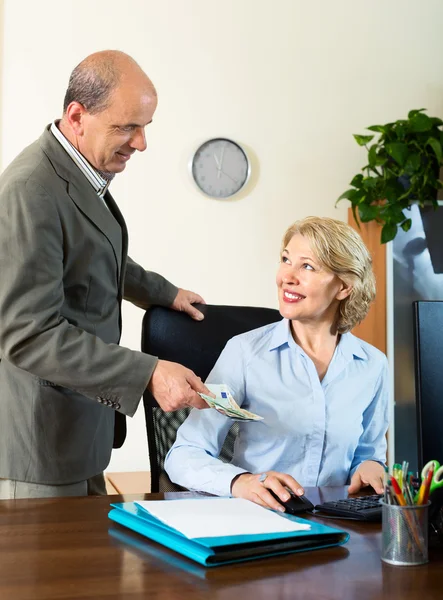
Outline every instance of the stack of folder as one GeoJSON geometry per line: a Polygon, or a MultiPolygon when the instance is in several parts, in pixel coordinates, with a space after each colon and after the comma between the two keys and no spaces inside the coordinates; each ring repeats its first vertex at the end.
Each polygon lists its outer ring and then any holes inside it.
{"type": "Polygon", "coordinates": [[[134,502],[112,504],[112,509],[109,514],[110,519],[207,567],[283,554],[344,544],[349,538],[349,534],[322,524],[285,514],[281,515],[244,500],[231,498],[200,498],[189,500],[177,500],[134,502]]]}

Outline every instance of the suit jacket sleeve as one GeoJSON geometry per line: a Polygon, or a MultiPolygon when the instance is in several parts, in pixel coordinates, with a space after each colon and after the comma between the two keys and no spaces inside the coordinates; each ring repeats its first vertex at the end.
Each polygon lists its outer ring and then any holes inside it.
{"type": "Polygon", "coordinates": [[[15,181],[2,190],[2,200],[0,206],[0,356],[17,367],[38,377],[78,392],[96,401],[111,400],[115,408],[124,414],[133,416],[158,360],[154,357],[104,341],[65,319],[61,311],[65,299],[63,281],[63,230],[55,199],[32,180],[26,181],[15,181]]]}
{"type": "Polygon", "coordinates": [[[141,308],[146,310],[152,305],[170,306],[174,300],[178,292],[178,288],[172,284],[159,274],[153,272],[147,271],[128,256],[124,284],[124,299],[129,301],[141,308]]]}

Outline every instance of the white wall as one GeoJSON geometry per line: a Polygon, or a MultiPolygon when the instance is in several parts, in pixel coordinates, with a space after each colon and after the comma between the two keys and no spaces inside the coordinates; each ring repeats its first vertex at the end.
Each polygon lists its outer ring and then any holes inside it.
{"type": "MultiPolygon", "coordinates": [[[[443,117],[443,3],[439,0],[345,0],[308,2],[300,0],[127,0],[123,3],[109,0],[4,0],[3,66],[0,149],[3,167],[53,119],[60,116],[64,92],[71,69],[90,52],[107,48],[121,49],[134,56],[151,77],[159,91],[159,109],[148,132],[149,147],[145,153],[134,158],[111,188],[125,215],[131,237],[130,255],[150,269],[158,270],[176,284],[200,292],[208,302],[276,306],[274,278],[281,235],[290,222],[312,213],[346,219],[346,202],[336,210],[333,203],[364,162],[364,152],[353,142],[352,133],[364,133],[364,126],[404,117],[409,109],[427,107],[429,112],[443,117]],[[198,192],[187,174],[187,163],[195,146],[211,136],[228,136],[244,144],[253,156],[256,182],[240,200],[228,201],[209,200],[198,192]],[[142,193],[134,194],[141,179],[142,193]]],[[[115,452],[109,470],[148,469],[142,410],[129,423],[129,437],[123,449],[115,452]]],[[[126,305],[123,344],[139,349],[141,311],[126,305]]]]}

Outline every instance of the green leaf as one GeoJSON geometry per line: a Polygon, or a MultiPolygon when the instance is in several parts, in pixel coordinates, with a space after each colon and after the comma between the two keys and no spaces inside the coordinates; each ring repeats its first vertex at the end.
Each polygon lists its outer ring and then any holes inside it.
{"type": "Polygon", "coordinates": [[[384,187],[384,194],[389,203],[395,205],[398,203],[399,198],[403,195],[405,191],[403,185],[399,181],[397,176],[394,176],[387,181],[384,187]]]}
{"type": "Polygon", "coordinates": [[[336,201],[335,205],[337,206],[338,202],[343,199],[348,199],[353,206],[359,204],[364,200],[366,193],[362,187],[358,189],[352,189],[348,190],[341,195],[336,201]]]}
{"type": "Polygon", "coordinates": [[[337,199],[336,203],[337,202],[343,199],[347,199],[352,201],[357,191],[356,189],[350,189],[346,191],[337,199]]]}
{"type": "Polygon", "coordinates": [[[371,141],[374,137],[375,136],[366,135],[362,135],[354,134],[353,136],[357,142],[360,146],[364,146],[371,141]]]}
{"type": "Polygon", "coordinates": [[[417,172],[419,170],[421,166],[421,162],[420,155],[416,153],[409,155],[404,166],[405,171],[410,174],[417,172]]]}
{"type": "Polygon", "coordinates": [[[376,160],[375,162],[376,166],[384,166],[389,159],[389,157],[387,156],[384,148],[381,148],[376,156],[376,160]]]}
{"type": "Polygon", "coordinates": [[[368,222],[372,220],[376,219],[379,213],[379,209],[376,205],[363,204],[359,204],[358,209],[359,215],[362,222],[368,222]]]}
{"type": "Polygon", "coordinates": [[[433,124],[431,118],[424,114],[420,112],[411,118],[410,123],[410,127],[411,131],[418,132],[424,132],[428,131],[432,128],[433,124]]]}
{"type": "Polygon", "coordinates": [[[363,175],[361,174],[357,174],[352,180],[350,183],[350,185],[354,186],[356,188],[360,188],[362,184],[363,179],[363,175]]]}
{"type": "Polygon", "coordinates": [[[368,177],[363,180],[363,188],[367,190],[371,190],[375,188],[377,186],[377,182],[382,180],[382,178],[380,177],[368,177]]]}
{"type": "Polygon", "coordinates": [[[381,243],[384,244],[388,242],[393,240],[395,238],[397,231],[397,225],[388,223],[383,226],[381,234],[381,243]]]}
{"type": "Polygon", "coordinates": [[[426,188],[427,193],[432,196],[434,192],[438,187],[437,178],[435,172],[432,167],[432,164],[424,172],[423,183],[426,188]]]}
{"type": "Polygon", "coordinates": [[[371,172],[375,174],[373,175],[379,178],[381,174],[377,171],[376,167],[371,167],[369,164],[362,168],[362,171],[366,172],[366,176],[367,178],[372,177],[371,172]]]}
{"type": "Polygon", "coordinates": [[[424,152],[424,148],[423,143],[420,139],[420,141],[417,141],[417,139],[410,139],[409,142],[409,146],[410,148],[414,147],[418,152],[419,154],[423,154],[424,152]]]}
{"type": "Polygon", "coordinates": [[[412,220],[410,218],[406,220],[401,224],[402,229],[406,232],[410,230],[412,224],[412,220]]]}
{"type": "Polygon", "coordinates": [[[389,155],[401,166],[403,166],[406,160],[408,153],[408,149],[405,143],[397,142],[392,142],[387,144],[386,145],[386,149],[389,155]]]}
{"type": "Polygon", "coordinates": [[[368,161],[370,166],[372,167],[376,166],[377,154],[377,144],[373,144],[370,148],[368,154],[368,161]]]}
{"type": "Polygon", "coordinates": [[[386,131],[386,127],[382,125],[373,125],[366,128],[371,131],[383,133],[386,131]]]}
{"type": "Polygon", "coordinates": [[[417,114],[421,113],[427,109],[425,108],[421,108],[423,109],[416,109],[409,111],[408,115],[408,119],[410,119],[414,118],[417,114]]]}
{"type": "Polygon", "coordinates": [[[429,138],[427,142],[427,144],[431,146],[437,158],[439,163],[441,163],[443,155],[442,151],[442,147],[440,143],[437,139],[433,138],[429,138]]]}
{"type": "Polygon", "coordinates": [[[406,218],[403,212],[402,206],[398,204],[385,204],[381,210],[382,215],[384,220],[395,224],[400,223],[406,218]]]}
{"type": "Polygon", "coordinates": [[[398,122],[395,126],[394,128],[397,139],[401,140],[401,141],[405,139],[405,137],[409,130],[406,122],[398,122]]]}

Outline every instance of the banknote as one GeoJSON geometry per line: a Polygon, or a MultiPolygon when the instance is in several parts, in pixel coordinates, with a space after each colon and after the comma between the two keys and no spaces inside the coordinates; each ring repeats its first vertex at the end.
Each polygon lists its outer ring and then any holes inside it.
{"type": "Polygon", "coordinates": [[[230,392],[228,386],[225,384],[206,384],[207,388],[217,397],[213,398],[201,393],[199,394],[211,408],[213,408],[222,414],[234,420],[245,421],[255,421],[262,420],[263,417],[241,408],[237,403],[230,392]]]}

